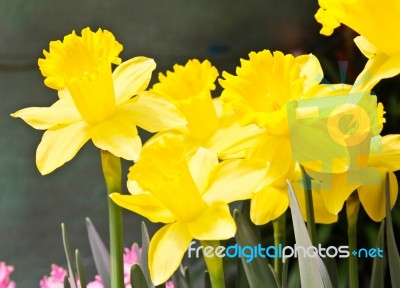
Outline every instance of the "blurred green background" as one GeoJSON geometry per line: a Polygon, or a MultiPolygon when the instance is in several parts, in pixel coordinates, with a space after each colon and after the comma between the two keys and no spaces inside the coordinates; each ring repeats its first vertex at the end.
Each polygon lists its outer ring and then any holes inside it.
{"type": "MultiPolygon", "coordinates": [[[[329,81],[340,81],[337,60],[349,61],[349,80],[355,77],[365,61],[357,62],[360,54],[348,45],[353,35],[347,30],[336,33],[334,37],[326,38],[318,34],[319,27],[313,16],[317,9],[317,1],[307,0],[208,0],[196,1],[174,0],[71,0],[67,1],[53,0],[0,0],[0,152],[0,260],[16,267],[13,277],[19,287],[38,287],[39,279],[50,271],[50,265],[54,263],[67,267],[62,245],[60,223],[64,222],[68,227],[72,249],[79,248],[89,274],[94,275],[94,266],[90,255],[84,219],[90,216],[104,240],[108,241],[106,194],[100,164],[100,154],[89,142],[72,161],[48,176],[41,176],[35,165],[35,151],[43,132],[34,130],[21,121],[10,117],[10,113],[25,107],[50,105],[56,100],[56,92],[45,87],[37,65],[37,59],[42,56],[42,49],[48,49],[49,41],[61,39],[73,30],[79,31],[88,26],[94,29],[101,28],[110,30],[124,47],[122,60],[141,55],[154,58],[158,65],[152,81],[157,80],[157,74],[171,68],[174,63],[184,64],[190,58],[209,59],[220,71],[225,70],[233,73],[241,58],[247,57],[248,52],[265,49],[280,50],[286,53],[313,53],[321,57],[329,81]]],[[[127,246],[140,241],[140,217],[126,212],[125,225],[125,242],[127,246]]],[[[394,98],[390,107],[396,107],[398,101],[394,98]]],[[[398,106],[391,113],[397,117],[398,106]]],[[[149,225],[151,236],[155,227],[149,225]]],[[[399,122],[388,121],[392,126],[399,122]]],[[[129,164],[124,162],[125,172],[129,164]]]]}

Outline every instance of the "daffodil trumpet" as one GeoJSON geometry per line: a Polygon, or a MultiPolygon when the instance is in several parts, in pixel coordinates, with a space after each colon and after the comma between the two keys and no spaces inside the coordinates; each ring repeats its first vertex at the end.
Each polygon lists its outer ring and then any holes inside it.
{"type": "MultiPolygon", "coordinates": [[[[123,252],[124,248],[123,237],[123,230],[122,209],[117,205],[108,197],[109,228],[110,244],[110,269],[111,287],[122,288],[124,287],[124,275],[123,252]]],[[[116,191],[121,191],[121,163],[120,159],[109,152],[102,150],[101,153],[101,160],[104,177],[107,189],[107,194],[110,194],[116,191]]]]}

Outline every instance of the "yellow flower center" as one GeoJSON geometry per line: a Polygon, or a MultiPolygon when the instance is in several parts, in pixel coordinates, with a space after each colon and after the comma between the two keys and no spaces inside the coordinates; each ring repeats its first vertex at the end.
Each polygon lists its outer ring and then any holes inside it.
{"type": "Polygon", "coordinates": [[[51,41],[49,52],[44,51],[45,59],[39,59],[38,63],[43,76],[46,77],[45,82],[46,86],[58,90],[68,89],[77,108],[83,119],[87,122],[91,124],[99,123],[113,114],[115,107],[115,96],[112,75],[112,70],[111,63],[120,64],[121,60],[118,56],[122,49],[122,45],[116,41],[112,33],[108,31],[99,29],[97,32],[93,32],[88,28],[82,29],[82,36],[77,36],[74,31],[65,37],[63,41],[51,41]]]}
{"type": "Polygon", "coordinates": [[[258,53],[252,52],[249,55],[249,60],[241,60],[241,67],[236,68],[237,76],[224,72],[223,76],[225,79],[220,82],[224,89],[221,97],[226,104],[234,109],[239,116],[242,125],[254,123],[261,127],[267,127],[269,132],[273,133],[282,134],[288,133],[287,126],[286,103],[291,100],[297,99],[302,96],[305,78],[300,76],[301,70],[300,66],[292,55],[285,55],[279,51],[272,53],[267,50],[258,53]]]}
{"type": "Polygon", "coordinates": [[[218,128],[219,124],[216,112],[214,108],[210,91],[215,89],[215,80],[218,76],[218,72],[216,68],[207,60],[201,63],[195,59],[189,60],[185,66],[178,65],[174,65],[174,72],[167,71],[166,76],[160,73],[159,78],[160,82],[154,85],[153,91],[165,97],[175,104],[184,114],[188,122],[187,126],[190,131],[193,138],[200,139],[211,136],[218,128]]]}

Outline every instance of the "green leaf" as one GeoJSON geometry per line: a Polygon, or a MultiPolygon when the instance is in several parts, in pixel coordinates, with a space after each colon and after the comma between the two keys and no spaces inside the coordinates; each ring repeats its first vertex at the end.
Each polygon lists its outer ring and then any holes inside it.
{"type": "Polygon", "coordinates": [[[202,287],[207,288],[212,288],[211,282],[210,275],[208,271],[205,271],[204,274],[204,286],[202,287]]]}
{"type": "MultiPolygon", "coordinates": [[[[319,256],[311,258],[312,257],[306,257],[301,253],[299,253],[298,256],[301,284],[302,287],[313,288],[320,288],[324,287],[328,288],[332,288],[332,284],[327,270],[323,262],[319,256]]],[[[289,193],[290,206],[296,242],[297,246],[298,245],[306,248],[312,246],[312,243],[306,228],[295,194],[291,185],[290,181],[287,180],[288,191],[289,193]]]]}
{"type": "Polygon", "coordinates": [[[140,263],[139,263],[147,283],[149,287],[154,287],[150,277],[150,272],[148,266],[148,254],[150,239],[148,231],[145,223],[142,221],[141,225],[142,239],[142,247],[140,259],[140,263]]]}
{"type": "Polygon", "coordinates": [[[189,287],[191,287],[191,281],[190,277],[189,268],[185,266],[183,270],[185,279],[186,279],[186,283],[187,282],[189,287]]]}
{"type": "Polygon", "coordinates": [[[86,279],[86,275],[85,275],[83,263],[78,249],[76,250],[75,251],[75,255],[77,270],[78,276],[81,286],[82,287],[86,287],[87,283],[86,279]]]}
{"type": "Polygon", "coordinates": [[[148,288],[147,282],[141,268],[138,264],[133,264],[131,267],[130,275],[130,279],[132,288],[148,288]]]}
{"type": "Polygon", "coordinates": [[[108,251],[96,230],[92,222],[89,218],[86,218],[86,223],[88,234],[89,242],[94,260],[98,274],[101,276],[103,284],[106,288],[110,288],[110,256],[108,251]]]}
{"type": "Polygon", "coordinates": [[[187,275],[187,268],[183,269],[182,264],[172,276],[172,280],[174,285],[174,288],[189,288],[191,287],[190,284],[185,276],[186,273],[187,275]]]}
{"type": "Polygon", "coordinates": [[[391,214],[390,203],[390,192],[389,175],[387,172],[386,177],[386,218],[386,229],[387,247],[388,253],[387,251],[391,281],[392,287],[400,287],[400,258],[395,239],[391,214]]]}
{"type": "Polygon", "coordinates": [[[64,277],[64,282],[63,280],[64,284],[64,288],[71,288],[70,281],[69,283],[69,278],[68,277],[64,277]]]}
{"type": "MultiPolygon", "coordinates": [[[[385,258],[376,257],[375,259],[374,257],[372,272],[370,288],[377,288],[384,287],[385,269],[385,258]]],[[[383,220],[380,226],[376,246],[384,250],[385,243],[384,239],[385,231],[385,220],[383,220]]]]}
{"type": "Polygon", "coordinates": [[[76,275],[74,268],[72,264],[72,254],[70,248],[69,242],[65,225],[62,223],[61,225],[63,242],[65,254],[67,259],[69,280],[71,288],[77,288],[76,285],[74,278],[74,275],[76,275]]]}
{"type": "Polygon", "coordinates": [[[242,262],[240,259],[236,259],[236,268],[237,266],[235,281],[235,287],[238,288],[249,288],[249,286],[247,278],[243,267],[242,262]]]}
{"type": "Polygon", "coordinates": [[[282,288],[288,288],[288,273],[289,263],[289,259],[285,259],[287,260],[283,263],[282,276],[282,288]]]}
{"type": "MultiPolygon", "coordinates": [[[[249,284],[251,288],[266,287],[278,287],[275,278],[274,274],[268,266],[268,262],[266,258],[257,257],[253,259],[254,260],[246,264],[246,259],[242,256],[242,261],[244,270],[246,274],[249,284]]],[[[250,222],[242,215],[240,211],[236,210],[235,209],[234,214],[235,221],[237,226],[236,241],[239,246],[256,246],[261,243],[259,239],[256,235],[256,231],[250,222]]]]}

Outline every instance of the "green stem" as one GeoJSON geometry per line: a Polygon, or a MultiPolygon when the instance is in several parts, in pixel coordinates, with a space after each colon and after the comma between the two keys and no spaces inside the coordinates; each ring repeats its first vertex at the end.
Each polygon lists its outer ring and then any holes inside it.
{"type": "MultiPolygon", "coordinates": [[[[108,197],[109,222],[110,242],[110,268],[111,288],[124,288],[123,258],[123,236],[122,213],[122,209],[118,206],[108,197]]],[[[121,164],[120,159],[107,151],[101,151],[101,157],[103,172],[107,188],[107,193],[120,192],[121,190],[121,164]]]]}
{"type": "Polygon", "coordinates": [[[307,224],[307,228],[311,241],[315,247],[317,243],[317,239],[315,221],[313,203],[312,190],[311,179],[309,175],[305,172],[304,167],[300,165],[301,170],[302,174],[303,183],[305,198],[306,208],[307,224]]]}
{"type": "MultiPolygon", "coordinates": [[[[357,220],[359,208],[359,201],[357,193],[352,193],[346,202],[346,209],[348,224],[348,233],[349,249],[350,253],[357,250],[357,220]]],[[[357,256],[353,255],[350,255],[349,260],[349,276],[350,288],[359,288],[358,275],[358,265],[357,256]]]]}
{"type": "MultiPolygon", "coordinates": [[[[212,287],[215,288],[224,288],[225,286],[224,274],[222,258],[218,257],[217,258],[215,254],[211,257],[204,257],[205,262],[208,270],[211,282],[212,287]]],[[[219,241],[201,241],[201,244],[203,247],[210,246],[214,247],[214,252],[216,247],[220,245],[219,241]]]]}
{"type": "MultiPolygon", "coordinates": [[[[280,244],[285,247],[286,235],[286,215],[285,213],[280,216],[280,217],[273,221],[274,237],[274,244],[277,249],[279,249],[279,244],[280,244]]],[[[278,281],[282,281],[283,262],[282,263],[281,258],[276,257],[274,260],[274,268],[276,276],[278,280],[278,281]]]]}

